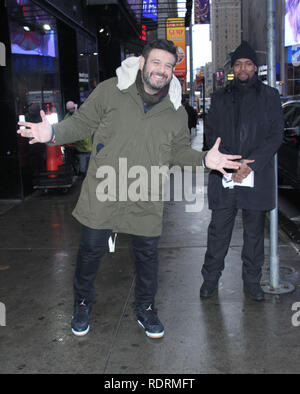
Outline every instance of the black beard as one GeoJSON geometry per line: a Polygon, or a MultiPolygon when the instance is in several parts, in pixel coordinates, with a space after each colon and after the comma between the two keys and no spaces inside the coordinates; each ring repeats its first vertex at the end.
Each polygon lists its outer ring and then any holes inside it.
{"type": "Polygon", "coordinates": [[[167,75],[161,73],[157,73],[157,74],[162,76],[166,78],[166,82],[160,87],[159,87],[152,85],[151,80],[151,73],[148,78],[148,76],[143,69],[142,76],[143,82],[150,88],[158,92],[165,88],[169,83],[171,81],[168,81],[168,76],[165,76],[167,75]]]}

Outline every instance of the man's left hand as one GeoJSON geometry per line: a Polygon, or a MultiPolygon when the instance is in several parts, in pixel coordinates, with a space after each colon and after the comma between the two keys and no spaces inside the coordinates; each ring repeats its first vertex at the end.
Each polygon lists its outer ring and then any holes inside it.
{"type": "Polygon", "coordinates": [[[224,168],[237,170],[241,167],[241,163],[239,162],[234,161],[234,160],[241,159],[241,155],[233,155],[223,154],[219,151],[219,147],[221,142],[221,138],[219,137],[218,137],[214,145],[207,153],[205,159],[205,166],[211,169],[220,171],[224,175],[228,176],[228,174],[224,169],[224,168]]]}

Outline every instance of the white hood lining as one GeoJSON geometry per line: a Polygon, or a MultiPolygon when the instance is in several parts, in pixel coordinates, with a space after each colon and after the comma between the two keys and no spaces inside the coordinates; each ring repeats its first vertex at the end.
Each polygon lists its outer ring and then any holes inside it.
{"type": "MultiPolygon", "coordinates": [[[[118,80],[117,86],[120,90],[124,90],[130,87],[136,80],[137,75],[140,67],[139,57],[130,57],[121,62],[121,66],[117,68],[116,72],[118,80]]],[[[170,83],[169,92],[170,99],[176,111],[180,107],[182,98],[182,91],[181,84],[174,74],[170,83]]]]}

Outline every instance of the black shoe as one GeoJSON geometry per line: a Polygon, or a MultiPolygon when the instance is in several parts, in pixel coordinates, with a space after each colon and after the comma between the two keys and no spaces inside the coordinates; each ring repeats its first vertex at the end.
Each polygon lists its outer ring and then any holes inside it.
{"type": "Polygon", "coordinates": [[[218,281],[211,281],[205,280],[202,285],[200,289],[200,297],[203,298],[209,298],[213,296],[218,286],[218,281]]]}
{"type": "Polygon", "coordinates": [[[136,309],[137,314],[138,324],[143,328],[144,328],[146,335],[151,338],[160,338],[164,336],[164,328],[157,315],[157,310],[153,309],[151,304],[149,305],[138,305],[136,309]]]}
{"type": "Polygon", "coordinates": [[[74,308],[74,313],[72,317],[71,326],[72,331],[74,335],[78,336],[82,336],[86,335],[89,331],[90,326],[89,325],[89,320],[91,309],[92,303],[86,304],[84,300],[80,301],[82,302],[76,302],[74,308]]]}
{"type": "Polygon", "coordinates": [[[249,297],[251,299],[259,302],[264,300],[265,298],[265,296],[263,291],[259,283],[244,283],[244,293],[246,293],[249,297]]]}

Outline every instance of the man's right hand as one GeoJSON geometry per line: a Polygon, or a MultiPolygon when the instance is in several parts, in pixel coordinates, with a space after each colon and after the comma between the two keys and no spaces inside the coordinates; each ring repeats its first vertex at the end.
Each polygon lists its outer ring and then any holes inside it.
{"type": "Polygon", "coordinates": [[[33,138],[29,141],[29,144],[33,144],[38,142],[40,143],[44,143],[49,142],[52,136],[52,127],[49,122],[46,118],[45,112],[42,110],[40,112],[41,119],[42,117],[42,122],[38,123],[24,122],[18,122],[19,127],[20,126],[24,126],[27,128],[25,129],[18,129],[17,132],[19,134],[23,137],[29,138],[33,138]]]}
{"type": "Polygon", "coordinates": [[[242,183],[243,179],[244,179],[249,175],[252,170],[248,165],[249,163],[253,163],[255,160],[251,160],[245,159],[241,161],[241,167],[237,171],[233,172],[232,176],[232,180],[237,183],[242,183]]]}

